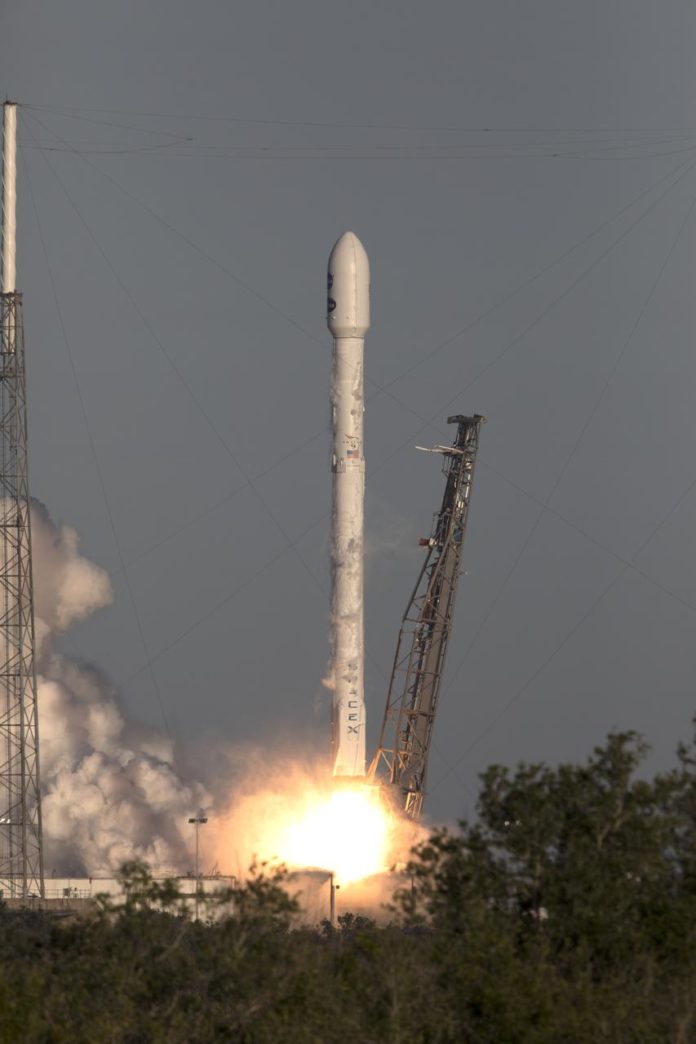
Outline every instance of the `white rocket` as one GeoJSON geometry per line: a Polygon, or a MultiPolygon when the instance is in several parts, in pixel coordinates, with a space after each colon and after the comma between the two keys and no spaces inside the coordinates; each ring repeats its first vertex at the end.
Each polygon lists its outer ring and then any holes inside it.
{"type": "Polygon", "coordinates": [[[365,745],[363,582],[363,548],[365,468],[363,440],[364,391],[363,386],[364,337],[370,323],[369,262],[364,248],[353,232],[346,232],[337,241],[329,257],[327,322],[334,339],[331,397],[333,425],[333,501],[331,543],[332,579],[331,617],[332,621],[333,697],[332,729],[335,776],[350,777],[363,776],[365,772],[365,745]]]}

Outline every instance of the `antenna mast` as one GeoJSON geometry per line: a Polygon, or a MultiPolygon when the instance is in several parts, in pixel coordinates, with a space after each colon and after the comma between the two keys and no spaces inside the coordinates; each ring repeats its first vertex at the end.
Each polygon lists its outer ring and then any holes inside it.
{"type": "Polygon", "coordinates": [[[27,400],[21,294],[16,290],[16,151],[17,105],[5,101],[3,109],[2,276],[0,300],[0,890],[4,898],[44,897],[35,658],[34,612],[27,456],[27,400]]]}

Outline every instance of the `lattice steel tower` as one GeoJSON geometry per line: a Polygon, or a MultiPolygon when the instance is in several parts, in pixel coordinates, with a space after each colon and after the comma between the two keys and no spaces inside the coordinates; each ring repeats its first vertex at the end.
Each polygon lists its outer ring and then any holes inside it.
{"type": "Polygon", "coordinates": [[[16,104],[5,102],[3,114],[2,292],[0,296],[0,889],[4,898],[25,898],[44,895],[35,656],[34,614],[27,451],[27,404],[21,294],[16,289],[16,104]]]}
{"type": "Polygon", "coordinates": [[[431,537],[420,542],[428,551],[402,621],[378,747],[367,776],[389,789],[405,814],[416,821],[420,818],[425,794],[428,760],[452,621],[458,581],[462,567],[462,554],[481,426],[485,419],[479,415],[469,417],[458,415],[448,417],[448,422],[458,424],[453,446],[438,446],[434,452],[443,453],[446,482],[442,505],[435,518],[431,537]]]}

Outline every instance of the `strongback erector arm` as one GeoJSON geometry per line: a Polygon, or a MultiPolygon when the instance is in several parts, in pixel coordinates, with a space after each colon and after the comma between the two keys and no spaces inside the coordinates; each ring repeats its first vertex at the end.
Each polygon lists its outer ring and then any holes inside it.
{"type": "Polygon", "coordinates": [[[446,481],[442,505],[435,518],[431,537],[420,542],[428,550],[401,624],[379,743],[369,771],[369,779],[391,788],[398,803],[407,816],[415,820],[420,819],[425,793],[428,758],[451,627],[458,581],[462,567],[462,553],[480,431],[485,417],[456,415],[448,418],[448,423],[457,423],[457,434],[451,447],[438,446],[434,451],[443,454],[443,469],[446,481]]]}

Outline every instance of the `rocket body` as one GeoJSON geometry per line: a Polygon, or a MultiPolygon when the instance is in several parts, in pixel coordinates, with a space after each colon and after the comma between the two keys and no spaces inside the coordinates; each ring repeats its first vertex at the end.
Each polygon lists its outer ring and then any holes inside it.
{"type": "Polygon", "coordinates": [[[334,339],[331,399],[333,425],[331,562],[332,567],[331,616],[332,671],[333,688],[332,737],[335,776],[353,777],[365,774],[364,631],[363,612],[364,497],[365,471],[363,436],[364,393],[363,368],[364,336],[369,326],[369,262],[363,246],[353,233],[347,231],[335,244],[329,259],[327,322],[334,339]]]}

